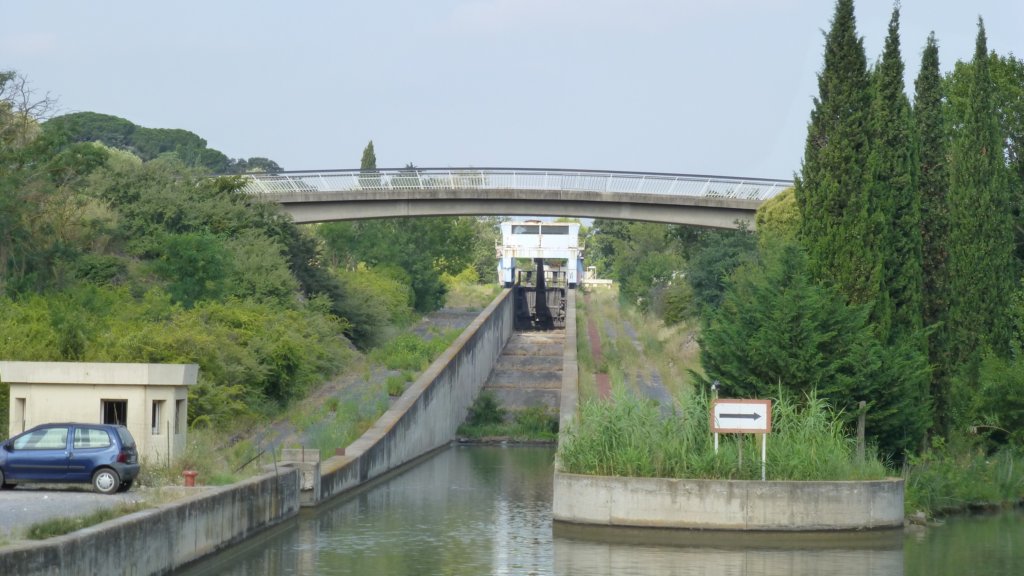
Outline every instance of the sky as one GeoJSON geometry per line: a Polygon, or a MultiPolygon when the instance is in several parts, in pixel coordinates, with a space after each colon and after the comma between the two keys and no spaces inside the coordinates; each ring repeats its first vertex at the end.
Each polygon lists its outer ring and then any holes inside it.
{"type": "MultiPolygon", "coordinates": [[[[3,2],[0,32],[0,70],[14,70],[27,78],[35,92],[57,98],[60,113],[90,111],[120,116],[144,127],[189,129],[232,158],[269,157],[288,170],[357,169],[364,146],[373,139],[378,167],[518,167],[642,171],[790,179],[800,168],[808,121],[823,60],[824,35],[834,12],[833,0],[289,0],[182,0],[159,2],[132,0],[3,2]]],[[[984,19],[989,49],[1024,58],[1024,2],[1017,0],[902,0],[901,39],[909,95],[929,31],[936,32],[943,71],[973,55],[979,15],[984,19]]],[[[870,63],[880,58],[893,6],[890,0],[855,0],[857,24],[870,63]]]]}

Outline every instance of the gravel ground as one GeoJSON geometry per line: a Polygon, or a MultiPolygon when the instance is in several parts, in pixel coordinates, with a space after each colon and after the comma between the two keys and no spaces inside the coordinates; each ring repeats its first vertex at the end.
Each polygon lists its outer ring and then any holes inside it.
{"type": "Polygon", "coordinates": [[[123,503],[127,504],[157,500],[161,502],[192,494],[205,488],[166,487],[159,490],[159,496],[153,489],[133,488],[127,492],[110,495],[104,495],[94,492],[89,484],[23,484],[11,490],[0,490],[0,544],[23,539],[24,531],[33,524],[46,520],[61,517],[80,517],[103,508],[111,508],[123,503]]]}

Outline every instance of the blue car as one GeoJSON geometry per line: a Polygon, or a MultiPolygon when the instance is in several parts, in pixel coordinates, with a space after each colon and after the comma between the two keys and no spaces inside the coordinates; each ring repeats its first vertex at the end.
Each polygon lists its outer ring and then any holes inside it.
{"type": "Polygon", "coordinates": [[[5,441],[0,448],[0,488],[9,489],[22,482],[73,483],[91,483],[96,491],[107,495],[130,489],[140,470],[137,447],[134,439],[126,427],[119,425],[75,423],[52,423],[37,426],[5,441]]]}

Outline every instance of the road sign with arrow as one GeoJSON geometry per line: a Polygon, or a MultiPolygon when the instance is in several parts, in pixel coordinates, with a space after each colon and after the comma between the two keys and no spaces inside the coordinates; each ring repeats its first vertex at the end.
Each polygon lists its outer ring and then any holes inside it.
{"type": "Polygon", "coordinates": [[[711,425],[712,431],[719,433],[771,433],[771,400],[714,399],[712,404],[711,425]]]}

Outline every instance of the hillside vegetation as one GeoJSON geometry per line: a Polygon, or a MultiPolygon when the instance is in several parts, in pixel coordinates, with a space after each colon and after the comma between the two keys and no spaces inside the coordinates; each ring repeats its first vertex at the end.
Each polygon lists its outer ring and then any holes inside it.
{"type": "MultiPolygon", "coordinates": [[[[299,228],[277,206],[242,193],[240,176],[211,177],[211,171],[280,168],[271,160],[230,161],[187,130],[146,129],[116,117],[84,112],[43,121],[54,103],[27,100],[26,80],[13,72],[0,73],[0,358],[9,360],[98,361],[198,363],[201,380],[190,392],[189,422],[219,429],[244,427],[277,413],[350,365],[355,355],[383,343],[420,316],[445,304],[447,277],[479,278],[475,247],[482,237],[490,252],[494,234],[492,222],[457,218],[423,219],[404,225],[386,221],[299,228]]],[[[0,405],[7,406],[7,387],[0,384],[0,405]]],[[[1,410],[0,430],[7,430],[7,410],[1,410]]]]}

